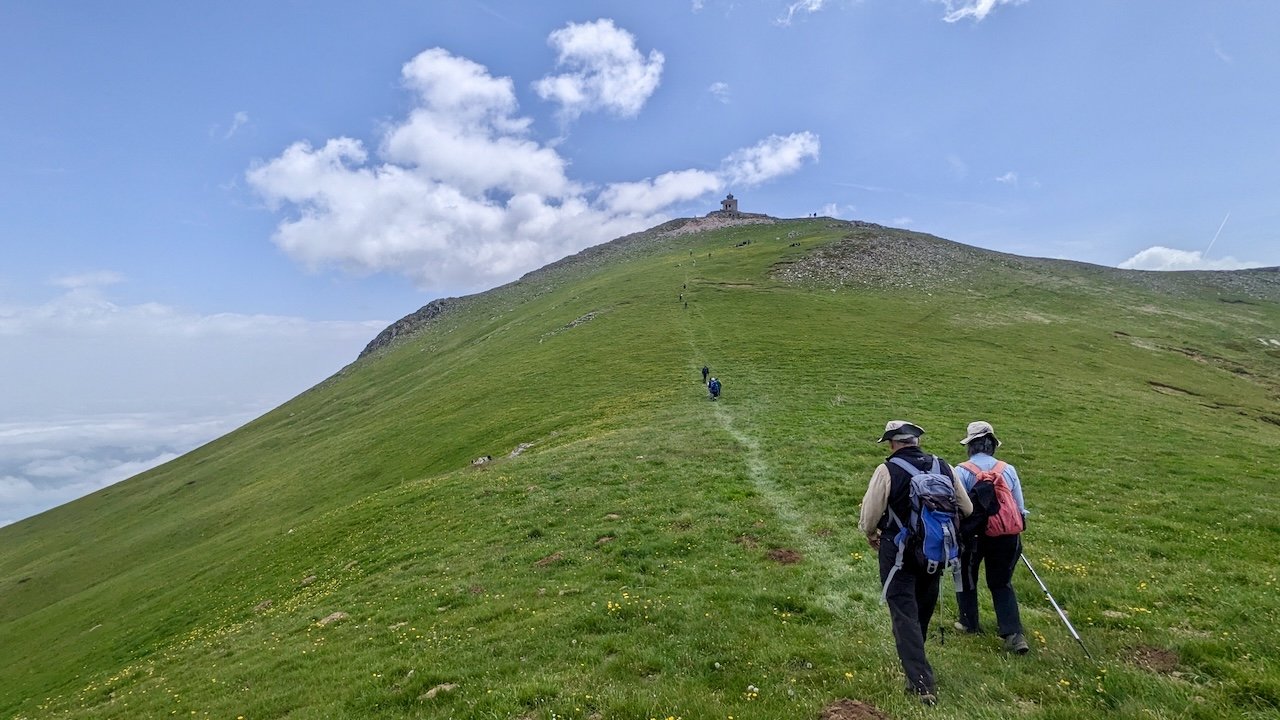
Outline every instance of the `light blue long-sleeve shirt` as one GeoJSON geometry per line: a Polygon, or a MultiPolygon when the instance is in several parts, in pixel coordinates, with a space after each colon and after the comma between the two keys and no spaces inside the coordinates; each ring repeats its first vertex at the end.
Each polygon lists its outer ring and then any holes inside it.
{"type": "MultiPolygon", "coordinates": [[[[1027,516],[1028,512],[1025,504],[1020,481],[1016,469],[1013,465],[1006,462],[1003,474],[1005,480],[1022,514],[1027,516]]],[[[973,473],[959,464],[954,464],[953,467],[956,479],[960,480],[967,492],[972,490],[976,479],[973,473]]],[[[991,470],[997,462],[997,458],[985,453],[978,453],[968,458],[968,462],[971,462],[984,471],[991,470]]]]}

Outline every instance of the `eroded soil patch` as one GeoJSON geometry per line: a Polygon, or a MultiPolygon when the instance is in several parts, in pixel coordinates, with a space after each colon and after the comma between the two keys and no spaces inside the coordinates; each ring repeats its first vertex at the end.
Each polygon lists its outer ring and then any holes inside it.
{"type": "Polygon", "coordinates": [[[1144,645],[1134,648],[1131,653],[1130,661],[1137,666],[1150,671],[1162,674],[1171,674],[1178,666],[1180,659],[1176,651],[1153,646],[1144,645]]]}
{"type": "Polygon", "coordinates": [[[784,565],[797,564],[803,560],[803,555],[797,551],[785,548],[777,548],[768,551],[767,556],[769,559],[784,565]]]}
{"type": "Polygon", "coordinates": [[[819,716],[820,720],[891,720],[890,716],[874,706],[856,700],[846,699],[840,699],[827,706],[819,716]]]}

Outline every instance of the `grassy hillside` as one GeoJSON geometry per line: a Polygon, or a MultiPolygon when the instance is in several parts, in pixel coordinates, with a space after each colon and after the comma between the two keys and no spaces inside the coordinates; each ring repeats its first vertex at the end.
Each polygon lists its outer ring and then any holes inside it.
{"type": "MultiPolygon", "coordinates": [[[[1275,717],[1280,710],[1277,470],[1280,442],[1280,280],[1276,272],[1153,275],[990,253],[913,233],[817,219],[663,236],[680,222],[588,252],[492,292],[452,302],[444,313],[259,420],[170,464],[0,531],[0,718],[817,718],[833,701],[850,697],[900,718],[1275,717]],[[1089,663],[1024,570],[1015,576],[1033,653],[1020,659],[1003,654],[995,637],[932,636],[927,647],[940,679],[941,705],[926,711],[904,697],[873,557],[854,525],[862,491],[885,450],[873,442],[888,418],[908,418],[926,427],[925,448],[957,461],[965,423],[988,418],[1006,441],[1001,456],[1019,467],[1032,513],[1026,551],[1099,662],[1089,663]],[[705,362],[724,383],[724,398],[709,403],[697,372],[705,362]]],[[[947,591],[937,618],[949,628],[956,606],[947,591]]]]}

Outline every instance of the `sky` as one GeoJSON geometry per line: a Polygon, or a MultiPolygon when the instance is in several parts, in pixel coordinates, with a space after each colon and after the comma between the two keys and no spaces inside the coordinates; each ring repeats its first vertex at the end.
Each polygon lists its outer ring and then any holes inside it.
{"type": "Polygon", "coordinates": [[[392,0],[361,4],[315,1],[187,3],[0,0],[0,377],[0,525],[8,524],[163,463],[250,420],[339,370],[384,326],[435,298],[481,292],[578,250],[673,218],[706,214],[732,191],[744,211],[796,218],[813,213],[909,228],[997,251],[1151,270],[1229,269],[1280,264],[1280,43],[1280,4],[1264,0],[1171,3],[1166,0],[675,0],[669,2],[392,0]]]}

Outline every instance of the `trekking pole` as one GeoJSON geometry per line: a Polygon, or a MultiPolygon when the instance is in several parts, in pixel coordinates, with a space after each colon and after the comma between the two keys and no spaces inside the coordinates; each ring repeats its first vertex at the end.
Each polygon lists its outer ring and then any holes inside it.
{"type": "Polygon", "coordinates": [[[1044,583],[1034,569],[1024,554],[1020,554],[1021,559],[1042,589],[1046,597],[1068,629],[1073,638],[1079,643],[1086,656],[1092,661],[1094,660],[1077,632],[1069,620],[1066,614],[1056,601],[1044,583]]]}

